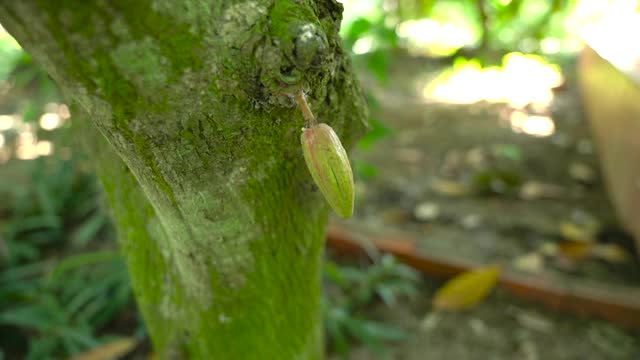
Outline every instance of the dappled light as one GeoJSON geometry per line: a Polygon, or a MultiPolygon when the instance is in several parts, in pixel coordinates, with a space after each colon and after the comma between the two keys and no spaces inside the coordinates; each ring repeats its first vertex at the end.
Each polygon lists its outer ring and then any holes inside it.
{"type": "Polygon", "coordinates": [[[523,133],[534,136],[539,136],[543,137],[552,135],[555,131],[555,125],[552,119],[548,116],[541,116],[529,115],[522,111],[514,111],[510,117],[510,127],[516,132],[523,133]]]}
{"type": "Polygon", "coordinates": [[[354,44],[352,48],[353,53],[358,55],[365,54],[371,51],[374,47],[374,39],[371,37],[364,37],[359,39],[358,39],[354,44]]]}
{"type": "Polygon", "coordinates": [[[531,103],[548,105],[553,98],[552,89],[562,84],[563,78],[558,67],[547,63],[538,56],[518,53],[511,53],[504,56],[502,67],[489,67],[483,68],[478,62],[461,59],[451,69],[444,72],[425,87],[423,94],[425,98],[445,102],[463,104],[481,101],[496,102],[504,102],[515,108],[521,108],[531,103]]]}
{"type": "Polygon", "coordinates": [[[637,10],[637,1],[633,0],[616,1],[606,4],[592,0],[586,1],[583,7],[579,7],[574,26],[578,28],[581,35],[598,54],[626,74],[640,86],[640,41],[637,40],[640,33],[640,14],[637,10]],[[599,12],[593,10],[598,6],[604,9],[599,12]],[[593,8],[586,7],[587,3],[593,3],[593,8]]]}
{"type": "Polygon", "coordinates": [[[67,119],[69,119],[70,115],[68,107],[64,104],[50,103],[45,106],[45,110],[48,111],[41,115],[39,119],[39,124],[42,129],[51,131],[63,125],[67,119]]]}
{"type": "Polygon", "coordinates": [[[0,115],[0,131],[5,131],[10,129],[13,128],[14,124],[18,118],[16,115],[0,115]]]}
{"type": "Polygon", "coordinates": [[[56,113],[45,113],[40,117],[39,122],[40,127],[45,130],[51,130],[55,129],[59,127],[61,123],[61,119],[59,115],[56,113]]]}
{"type": "Polygon", "coordinates": [[[36,158],[40,156],[46,156],[51,154],[53,149],[52,143],[48,141],[41,141],[35,142],[22,141],[20,145],[16,148],[16,158],[23,160],[31,160],[36,158]]]}
{"type": "MultiPolygon", "coordinates": [[[[48,156],[52,154],[55,146],[50,140],[38,140],[37,131],[37,127],[32,123],[25,123],[18,114],[11,115],[0,115],[0,132],[13,132],[16,139],[12,147],[14,149],[8,149],[6,145],[5,136],[1,133],[2,141],[0,141],[0,162],[6,162],[9,158],[10,154],[14,153],[16,158],[22,160],[32,160],[42,156],[48,156]]],[[[61,111],[55,113],[49,112],[41,115],[38,122],[39,127],[47,131],[51,131],[60,127],[69,117],[68,110],[65,105],[61,105],[55,104],[55,108],[61,111]]]]}
{"type": "Polygon", "coordinates": [[[477,33],[469,28],[450,21],[439,22],[432,19],[422,19],[420,20],[409,20],[399,24],[396,31],[400,39],[406,41],[412,53],[417,54],[441,56],[450,55],[458,49],[466,45],[473,44],[477,39],[477,33]]]}
{"type": "Polygon", "coordinates": [[[23,160],[29,160],[34,159],[39,156],[36,145],[37,144],[35,135],[30,124],[25,124],[21,130],[18,135],[18,139],[16,143],[16,158],[23,160]]]}
{"type": "Polygon", "coordinates": [[[8,161],[12,153],[18,160],[32,160],[44,156],[48,156],[52,154],[55,147],[54,143],[50,140],[38,139],[38,128],[48,132],[56,130],[65,124],[70,117],[69,109],[66,104],[52,103],[46,103],[43,108],[46,112],[42,113],[38,119],[37,124],[32,122],[25,122],[20,114],[8,114],[0,115],[0,136],[2,136],[2,141],[0,141],[0,163],[8,161]],[[4,133],[12,133],[16,140],[9,144],[7,143],[4,133]]]}

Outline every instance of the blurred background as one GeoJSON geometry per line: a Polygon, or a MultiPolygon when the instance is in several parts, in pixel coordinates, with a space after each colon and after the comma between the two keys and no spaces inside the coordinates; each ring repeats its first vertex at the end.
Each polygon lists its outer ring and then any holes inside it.
{"type": "MultiPolygon", "coordinates": [[[[328,358],[340,359],[640,359],[640,264],[637,254],[634,201],[640,188],[640,107],[640,3],[636,0],[345,0],[341,35],[366,93],[371,113],[371,130],[351,152],[356,179],[356,210],[353,219],[331,221],[325,270],[325,318],[328,358]]],[[[125,264],[117,252],[115,231],[92,165],[68,131],[73,117],[56,87],[9,34],[0,28],[0,359],[146,359],[154,357],[129,286],[125,264]]]]}

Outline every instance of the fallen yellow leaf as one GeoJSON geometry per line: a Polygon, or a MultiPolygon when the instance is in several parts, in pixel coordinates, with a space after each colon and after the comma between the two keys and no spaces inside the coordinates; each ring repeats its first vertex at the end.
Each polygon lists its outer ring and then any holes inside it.
{"type": "Polygon", "coordinates": [[[457,310],[471,308],[475,306],[487,296],[496,284],[498,279],[499,273],[501,268],[500,265],[489,265],[457,276],[450,280],[436,292],[432,302],[433,306],[437,309],[444,310],[457,310]]]}
{"type": "Polygon", "coordinates": [[[101,345],[83,353],[74,356],[71,360],[107,360],[120,358],[130,352],[137,344],[137,340],[133,338],[125,338],[101,345]]]}
{"type": "Polygon", "coordinates": [[[591,242],[595,241],[595,239],[599,230],[599,225],[597,222],[594,221],[583,224],[578,224],[571,222],[564,222],[560,224],[560,233],[565,239],[574,241],[591,242]]]}
{"type": "Polygon", "coordinates": [[[600,258],[611,263],[622,263],[630,261],[632,259],[632,255],[620,245],[612,243],[608,244],[599,244],[592,249],[593,256],[600,258]]]}

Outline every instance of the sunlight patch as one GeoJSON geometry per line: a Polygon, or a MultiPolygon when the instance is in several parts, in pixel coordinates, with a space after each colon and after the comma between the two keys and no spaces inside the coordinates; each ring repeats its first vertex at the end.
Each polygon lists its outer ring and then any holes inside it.
{"type": "Polygon", "coordinates": [[[511,127],[514,132],[523,133],[534,136],[543,137],[552,135],[555,131],[555,124],[551,118],[547,116],[537,116],[529,115],[521,111],[514,111],[510,118],[510,123],[511,127]]]}
{"type": "Polygon", "coordinates": [[[552,89],[562,84],[563,78],[558,66],[546,63],[543,59],[535,55],[525,55],[516,52],[505,55],[502,67],[481,67],[477,61],[461,59],[456,61],[452,69],[445,71],[425,87],[423,94],[427,99],[450,103],[467,104],[482,101],[507,103],[516,108],[522,108],[530,103],[548,105],[553,97],[552,89]]]}

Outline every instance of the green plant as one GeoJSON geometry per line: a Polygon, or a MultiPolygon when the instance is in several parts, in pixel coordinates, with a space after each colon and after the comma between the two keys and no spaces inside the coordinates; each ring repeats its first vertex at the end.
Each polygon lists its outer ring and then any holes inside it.
{"type": "Polygon", "coordinates": [[[384,255],[370,266],[364,269],[348,266],[341,266],[328,260],[325,264],[325,277],[327,281],[327,294],[324,299],[325,319],[325,325],[331,347],[345,358],[349,355],[349,341],[352,339],[364,344],[379,353],[383,352],[382,343],[386,341],[396,341],[404,339],[406,335],[404,331],[372,320],[368,320],[364,310],[376,300],[380,300],[390,307],[395,306],[399,297],[414,297],[417,293],[416,283],[419,277],[414,270],[397,262],[392,255],[384,255]]]}
{"type": "Polygon", "coordinates": [[[23,354],[26,359],[36,359],[65,357],[75,354],[109,340],[114,336],[99,335],[99,330],[133,303],[125,264],[117,253],[110,251],[98,251],[69,256],[58,262],[52,259],[6,269],[0,273],[0,349],[7,355],[23,354]]]}
{"type": "Polygon", "coordinates": [[[48,253],[57,253],[68,246],[76,250],[84,248],[95,238],[114,239],[107,215],[100,205],[102,200],[95,176],[84,155],[75,149],[69,130],[68,124],[52,131],[42,131],[33,122],[42,116],[49,104],[59,102],[61,96],[47,74],[24,53],[7,33],[0,33],[0,53],[8,56],[0,65],[0,82],[4,81],[10,86],[0,100],[0,108],[3,113],[15,113],[19,119],[12,127],[2,132],[4,149],[11,148],[15,155],[19,137],[26,135],[39,139],[45,139],[53,143],[53,154],[25,161],[14,157],[2,165],[0,180],[0,197],[4,200],[0,205],[0,237],[4,251],[0,252],[0,267],[15,266],[46,257],[48,253]]]}
{"type": "Polygon", "coordinates": [[[26,123],[37,138],[51,140],[55,149],[66,147],[66,151],[55,151],[50,155],[30,160],[10,159],[2,165],[0,180],[0,259],[0,357],[36,359],[67,357],[108,340],[111,336],[102,334],[103,328],[126,310],[131,310],[132,298],[125,263],[113,250],[115,235],[108,216],[101,205],[102,200],[95,176],[85,157],[70,146],[68,125],[45,133],[32,123],[44,113],[47,103],[59,101],[60,95],[44,71],[34,64],[29,57],[10,41],[6,41],[4,32],[0,37],[0,53],[7,55],[0,64],[0,79],[10,84],[9,91],[0,100],[1,111],[18,114],[20,126],[3,131],[4,147],[14,149],[26,123]]]}
{"type": "Polygon", "coordinates": [[[366,54],[364,63],[379,81],[386,81],[389,58],[389,51],[398,48],[410,49],[416,46],[418,51],[437,56],[454,56],[462,52],[472,52],[474,57],[484,58],[487,51],[510,52],[515,50],[538,53],[544,51],[543,40],[548,39],[557,44],[560,39],[567,37],[568,30],[564,21],[576,5],[577,1],[542,0],[399,0],[394,2],[370,1],[355,2],[352,6],[362,11],[347,13],[341,33],[347,48],[359,54],[366,54]],[[417,38],[415,42],[400,31],[402,23],[429,20],[430,30],[421,29],[413,31],[417,38]],[[442,31],[443,24],[456,28],[457,35],[442,31]],[[466,36],[460,37],[463,32],[466,36]]]}
{"type": "Polygon", "coordinates": [[[375,77],[381,83],[386,83],[387,79],[389,60],[389,52],[398,47],[398,37],[394,28],[385,21],[386,16],[382,13],[381,15],[371,19],[360,17],[346,26],[342,32],[342,36],[346,48],[357,53],[363,53],[365,49],[359,49],[356,45],[359,40],[366,41],[367,47],[366,56],[362,59],[364,62],[359,59],[355,59],[359,65],[364,65],[375,77]]]}
{"type": "Polygon", "coordinates": [[[80,171],[78,161],[74,159],[47,158],[43,157],[21,164],[30,182],[27,186],[17,186],[13,183],[1,183],[0,192],[7,201],[4,205],[5,216],[0,228],[8,251],[3,262],[12,265],[35,260],[42,256],[42,252],[54,251],[64,245],[64,241],[70,241],[74,248],[83,248],[102,231],[112,231],[107,228],[108,218],[99,205],[99,194],[94,175],[80,171]]]}

